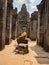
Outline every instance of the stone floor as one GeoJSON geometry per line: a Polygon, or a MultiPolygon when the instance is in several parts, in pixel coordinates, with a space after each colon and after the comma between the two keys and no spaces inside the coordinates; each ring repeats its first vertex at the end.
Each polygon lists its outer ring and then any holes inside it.
{"type": "Polygon", "coordinates": [[[6,45],[5,49],[2,51],[0,51],[0,65],[49,65],[49,53],[44,52],[44,50],[40,47],[36,45],[36,41],[31,41],[30,39],[28,44],[29,48],[29,53],[24,55],[20,54],[16,54],[12,51],[15,49],[15,44],[17,44],[16,40],[13,40],[10,45],[6,45]]]}

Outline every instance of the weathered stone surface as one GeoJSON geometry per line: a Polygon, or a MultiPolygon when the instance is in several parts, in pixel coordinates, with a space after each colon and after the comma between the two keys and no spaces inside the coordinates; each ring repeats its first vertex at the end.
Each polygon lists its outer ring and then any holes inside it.
{"type": "Polygon", "coordinates": [[[40,43],[39,44],[43,47],[45,47],[43,48],[47,51],[49,51],[49,21],[48,23],[49,19],[49,0],[42,0],[40,4],[37,6],[40,14],[40,19],[39,24],[40,22],[39,29],[39,39],[40,43]]]}
{"type": "Polygon", "coordinates": [[[12,14],[13,4],[13,0],[8,0],[7,7],[7,11],[6,24],[6,37],[5,44],[9,44],[11,39],[11,32],[12,20],[12,14]]]}
{"type": "Polygon", "coordinates": [[[3,14],[2,10],[0,10],[0,31],[1,31],[0,34],[0,51],[2,48],[2,44],[3,46],[2,41],[2,33],[3,25],[2,18],[3,16],[1,16],[2,15],[3,15],[3,14]]]}
{"type": "Polygon", "coordinates": [[[27,5],[23,4],[21,10],[18,14],[18,29],[17,27],[18,34],[24,32],[22,31],[26,31],[29,37],[29,30],[30,32],[29,27],[29,12],[28,14],[26,6],[27,5]]]}
{"type": "Polygon", "coordinates": [[[40,30],[40,12],[38,10],[38,17],[37,28],[37,44],[40,45],[40,34],[39,36],[40,30]]]}
{"type": "Polygon", "coordinates": [[[12,39],[15,39],[17,36],[17,8],[15,8],[14,10],[13,8],[13,13],[12,24],[12,39]]]}
{"type": "Polygon", "coordinates": [[[4,0],[0,0],[0,50],[2,50],[5,46],[5,34],[6,22],[6,18],[7,6],[7,0],[2,1],[4,0]]]}
{"type": "Polygon", "coordinates": [[[36,40],[37,30],[37,26],[38,16],[38,12],[36,10],[35,12],[31,14],[30,25],[30,36],[31,40],[36,40]]]}

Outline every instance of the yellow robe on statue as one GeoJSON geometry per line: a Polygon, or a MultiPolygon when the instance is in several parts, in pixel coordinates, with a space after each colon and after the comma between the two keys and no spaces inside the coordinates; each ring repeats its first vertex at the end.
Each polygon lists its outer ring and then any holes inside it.
{"type": "Polygon", "coordinates": [[[25,32],[24,32],[16,39],[18,39],[25,36],[26,37],[27,37],[27,33],[25,32]]]}

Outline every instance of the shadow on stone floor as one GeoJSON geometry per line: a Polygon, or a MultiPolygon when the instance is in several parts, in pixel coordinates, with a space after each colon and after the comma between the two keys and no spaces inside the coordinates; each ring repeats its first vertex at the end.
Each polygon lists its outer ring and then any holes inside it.
{"type": "Polygon", "coordinates": [[[16,56],[16,54],[25,55],[29,53],[29,49],[27,52],[21,51],[14,49],[12,53],[15,53],[16,56]]]}
{"type": "Polygon", "coordinates": [[[32,47],[31,46],[31,50],[35,52],[37,55],[37,57],[35,54],[35,57],[38,63],[41,64],[49,64],[49,56],[48,58],[49,54],[49,53],[48,53],[43,50],[44,49],[36,45],[32,47]]]}

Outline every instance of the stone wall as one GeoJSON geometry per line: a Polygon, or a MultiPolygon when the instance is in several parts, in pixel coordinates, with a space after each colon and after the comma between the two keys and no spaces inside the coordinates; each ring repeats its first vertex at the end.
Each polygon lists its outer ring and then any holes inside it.
{"type": "Polygon", "coordinates": [[[46,28],[45,29],[44,42],[44,49],[47,51],[49,51],[49,0],[45,1],[45,20],[46,18],[45,22],[46,24],[45,23],[46,28]]]}
{"type": "Polygon", "coordinates": [[[37,29],[37,25],[38,15],[37,16],[38,12],[35,12],[31,14],[30,25],[30,39],[32,40],[36,40],[37,29]]]}
{"type": "Polygon", "coordinates": [[[49,51],[49,13],[48,15],[49,10],[48,7],[49,9],[48,3],[49,5],[49,1],[47,0],[42,0],[40,4],[37,6],[39,11],[38,10],[39,15],[37,16],[41,15],[39,16],[41,17],[37,18],[41,20],[38,20],[38,24],[41,24],[37,26],[39,27],[38,28],[39,32],[37,36],[39,36],[39,41],[37,37],[38,43],[36,43],[43,47],[46,51],[49,51]]]}

